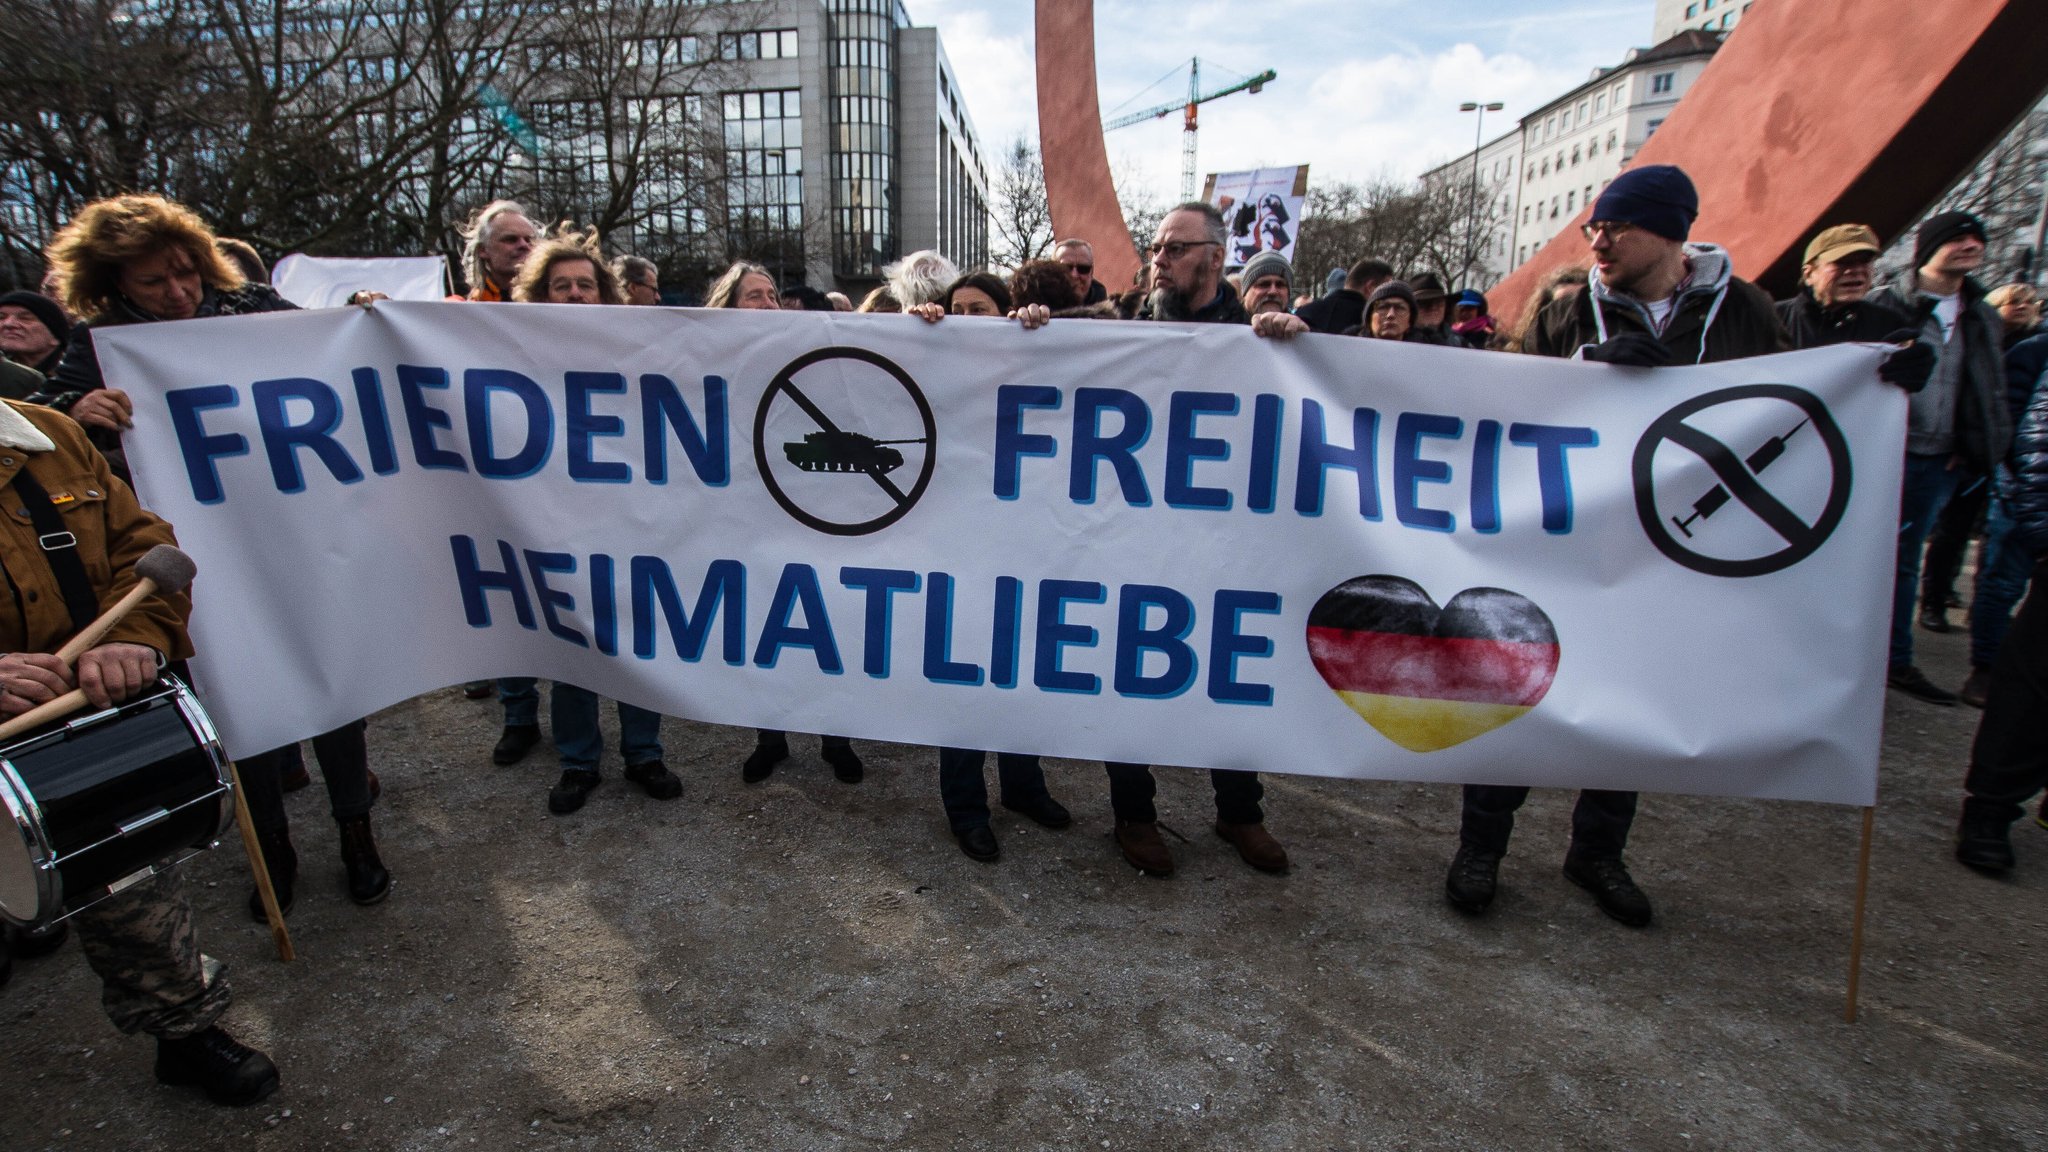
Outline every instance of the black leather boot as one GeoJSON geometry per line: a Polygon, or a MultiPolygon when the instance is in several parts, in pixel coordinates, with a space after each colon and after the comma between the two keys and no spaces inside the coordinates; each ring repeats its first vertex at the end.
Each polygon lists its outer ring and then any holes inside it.
{"type": "Polygon", "coordinates": [[[391,878],[380,858],[372,833],[369,815],[338,821],[341,853],[347,876],[350,899],[358,905],[373,905],[385,899],[391,887],[391,878]]]}
{"type": "MultiPolygon", "coordinates": [[[[294,904],[294,887],[297,874],[297,856],[286,828],[258,833],[258,840],[281,915],[288,915],[294,904]]],[[[252,890],[248,904],[252,919],[258,922],[267,922],[259,890],[252,890]]]]}
{"type": "Polygon", "coordinates": [[[215,1103],[232,1106],[244,1106],[258,1102],[273,1093],[280,1084],[276,1065],[263,1053],[240,1044],[216,1025],[181,1039],[159,1038],[155,1074],[160,1083],[198,1087],[215,1103]]]}

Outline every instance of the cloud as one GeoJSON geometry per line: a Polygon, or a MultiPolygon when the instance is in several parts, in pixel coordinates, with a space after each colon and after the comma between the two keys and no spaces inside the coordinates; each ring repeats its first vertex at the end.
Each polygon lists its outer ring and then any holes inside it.
{"type": "MultiPolygon", "coordinates": [[[[1316,182],[1387,175],[1408,179],[1471,148],[1476,116],[1456,110],[1463,101],[1501,101],[1507,108],[1484,119],[1487,140],[1512,129],[1515,119],[1584,82],[1593,66],[1617,63],[1629,46],[1648,41],[1652,6],[1645,0],[1519,0],[1504,14],[1449,6],[1441,0],[1272,0],[1254,7],[1223,0],[1120,0],[1096,5],[1098,86],[1105,112],[1130,98],[1129,109],[1169,102],[1185,89],[1185,70],[1148,91],[1147,87],[1194,55],[1202,56],[1204,88],[1225,82],[1232,70],[1277,69],[1280,78],[1257,95],[1239,93],[1201,106],[1197,165],[1202,172],[1308,162],[1316,182]]],[[[1018,134],[1037,141],[1031,5],[1023,0],[912,0],[913,19],[939,28],[987,152],[994,153],[1018,134]]],[[[1180,117],[1171,115],[1107,135],[1113,168],[1143,182],[1159,199],[1178,196],[1181,164],[1180,117]]]]}

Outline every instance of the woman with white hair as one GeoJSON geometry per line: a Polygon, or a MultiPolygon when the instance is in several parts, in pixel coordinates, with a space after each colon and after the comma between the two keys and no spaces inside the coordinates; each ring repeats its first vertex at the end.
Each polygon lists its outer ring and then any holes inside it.
{"type": "Polygon", "coordinates": [[[919,250],[883,268],[885,283],[903,310],[907,311],[919,305],[940,300],[961,274],[955,264],[936,250],[919,250]]]}

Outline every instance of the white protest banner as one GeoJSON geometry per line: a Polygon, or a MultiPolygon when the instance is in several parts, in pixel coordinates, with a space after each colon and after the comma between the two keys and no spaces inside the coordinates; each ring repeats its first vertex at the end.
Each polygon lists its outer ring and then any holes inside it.
{"type": "Polygon", "coordinates": [[[445,256],[356,258],[318,257],[295,253],[282,257],[272,270],[272,284],[286,299],[305,308],[343,307],[357,291],[378,291],[395,300],[428,301],[444,299],[448,289],[445,256]]]}
{"type": "Polygon", "coordinates": [[[1879,352],[1862,346],[1656,371],[1339,337],[1262,341],[1244,327],[1058,321],[1032,332],[1006,320],[543,305],[412,304],[132,326],[94,333],[109,382],[135,397],[127,450],[146,503],[172,521],[199,566],[193,625],[201,686],[232,754],[243,755],[328,729],[426,690],[490,675],[537,674],[665,712],[723,723],[1057,755],[1340,776],[1697,792],[1869,804],[1875,788],[1905,401],[1874,378],[1879,352]]]}
{"type": "Polygon", "coordinates": [[[1226,245],[1226,267],[1239,268],[1263,249],[1276,251],[1292,263],[1306,198],[1309,165],[1208,174],[1203,199],[1218,208],[1231,234],[1226,245]]]}

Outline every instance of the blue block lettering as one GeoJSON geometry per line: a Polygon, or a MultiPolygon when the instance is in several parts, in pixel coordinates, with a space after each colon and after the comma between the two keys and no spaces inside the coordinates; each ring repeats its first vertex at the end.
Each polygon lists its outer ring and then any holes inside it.
{"type": "Polygon", "coordinates": [[[1419,501],[1418,488],[1421,483],[1448,483],[1452,474],[1450,466],[1442,461],[1423,459],[1420,453],[1420,443],[1424,437],[1454,439],[1462,435],[1463,421],[1457,417],[1404,411],[1397,420],[1392,467],[1397,520],[1405,526],[1443,532],[1454,531],[1455,519],[1448,511],[1422,507],[1419,501]]]}
{"type": "Polygon", "coordinates": [[[756,647],[754,663],[763,668],[774,668],[784,647],[811,648],[822,672],[836,675],[844,671],[832,632],[815,569],[810,565],[791,563],[785,566],[770,603],[767,617],[756,647]],[[792,622],[795,610],[800,605],[804,622],[800,625],[792,622]]]}
{"type": "Polygon", "coordinates": [[[1195,623],[1195,607],[1189,598],[1175,589],[1157,585],[1129,584],[1120,589],[1115,651],[1114,689],[1120,696],[1148,698],[1172,698],[1185,692],[1195,681],[1198,663],[1194,650],[1185,642],[1195,623]],[[1166,669],[1152,676],[1144,673],[1146,653],[1160,653],[1166,657],[1166,669]],[[1146,618],[1152,609],[1162,610],[1165,616],[1157,626],[1147,627],[1146,618]]]}
{"type": "Polygon", "coordinates": [[[218,458],[247,455],[250,450],[247,438],[238,432],[210,436],[204,431],[202,413],[212,409],[237,407],[240,400],[239,392],[228,384],[172,390],[165,397],[194,498],[201,504],[216,504],[225,498],[216,462],[218,458]]]}
{"type": "Polygon", "coordinates": [[[1215,595],[1209,651],[1208,696],[1219,703],[1271,705],[1275,694],[1271,685],[1238,681],[1236,662],[1241,657],[1266,658],[1273,654],[1276,646],[1270,637],[1243,634],[1241,617],[1247,613],[1276,614],[1281,611],[1282,599],[1277,593],[1220,588],[1215,595]]]}
{"type": "Polygon", "coordinates": [[[1094,504],[1098,461],[1108,461],[1118,482],[1125,502],[1132,507],[1150,506],[1150,499],[1143,473],[1134,453],[1149,439],[1150,413],[1142,398],[1119,388],[1076,388],[1073,424],[1073,449],[1070,470],[1070,499],[1079,504],[1094,504]],[[1112,409],[1121,415],[1121,425],[1116,433],[1105,435],[1100,430],[1102,413],[1112,409]]]}
{"type": "Polygon", "coordinates": [[[565,372],[565,420],[567,467],[570,479],[581,482],[624,483],[631,481],[631,469],[626,463],[615,461],[598,462],[593,457],[593,441],[602,438],[623,437],[625,422],[618,416],[594,414],[591,410],[591,397],[601,394],[623,394],[629,389],[625,377],[618,372],[565,372]]]}
{"type": "Polygon", "coordinates": [[[1025,409],[1058,409],[1062,400],[1058,388],[1047,386],[1003,385],[998,388],[993,490],[998,499],[1013,500],[1018,496],[1021,480],[1021,458],[1025,456],[1055,457],[1057,453],[1057,442],[1051,435],[1029,434],[1022,431],[1022,414],[1025,409]]]}
{"type": "Polygon", "coordinates": [[[1044,691],[1096,694],[1100,692],[1100,678],[1093,674],[1067,671],[1061,668],[1062,650],[1067,645],[1091,647],[1098,643],[1098,630],[1090,625],[1068,623],[1065,619],[1066,605],[1071,602],[1104,603],[1107,589],[1101,583],[1065,580],[1043,580],[1039,587],[1034,659],[1034,683],[1044,691]]]}

